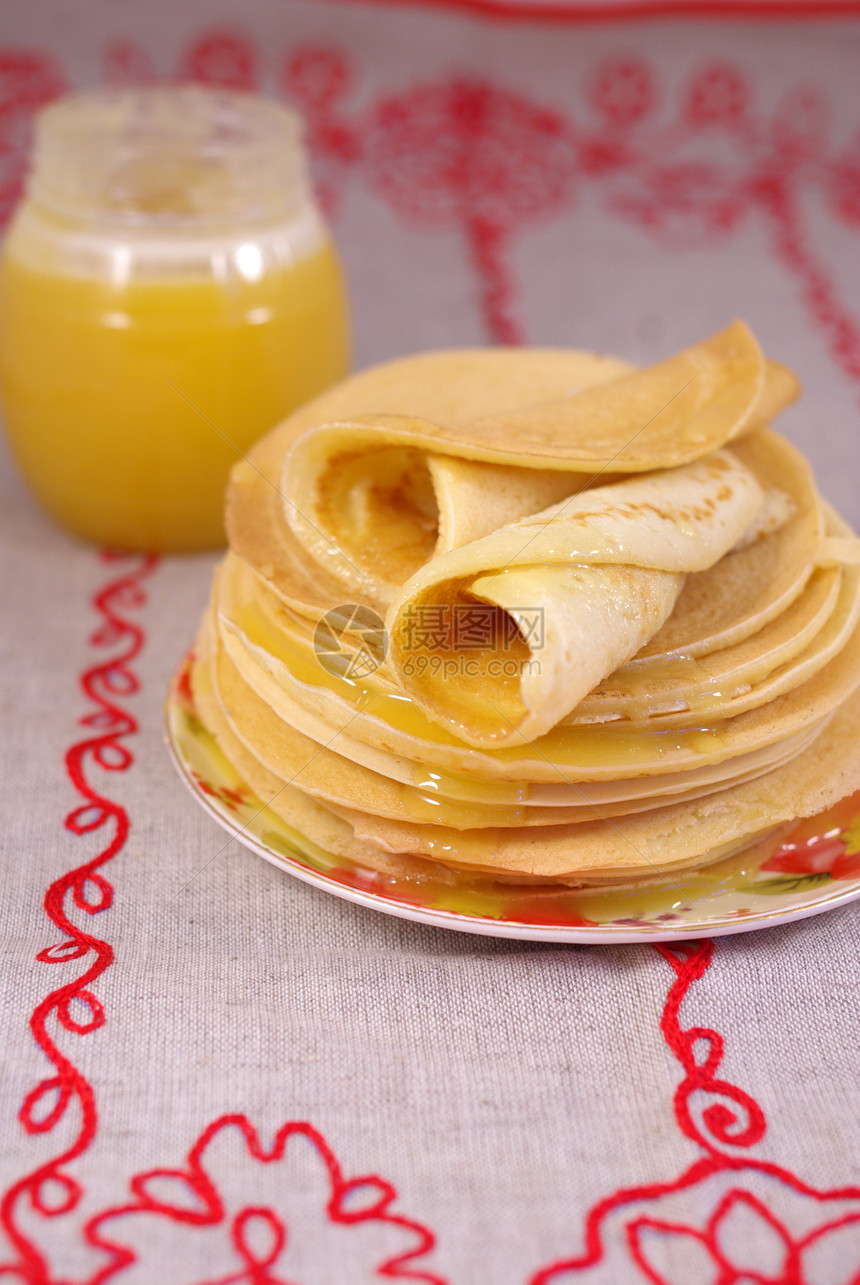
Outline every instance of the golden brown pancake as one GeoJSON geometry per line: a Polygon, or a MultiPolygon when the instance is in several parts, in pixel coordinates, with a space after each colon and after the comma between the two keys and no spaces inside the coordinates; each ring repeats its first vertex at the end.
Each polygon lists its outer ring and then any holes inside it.
{"type": "Polygon", "coordinates": [[[860,683],[860,542],[820,498],[806,460],[765,424],[797,393],[793,375],[764,358],[746,326],[738,324],[642,372],[614,359],[579,353],[491,350],[423,354],[363,372],[307,405],[267,436],[235,470],[226,502],[230,550],[215,578],[191,680],[201,717],[236,770],[288,825],[321,849],[391,875],[574,885],[646,879],[713,861],[860,788],[860,749],[853,734],[860,683]],[[333,608],[338,640],[320,649],[318,625],[333,608]],[[366,631],[348,603],[377,612],[375,642],[366,631]],[[438,622],[434,636],[415,637],[424,610],[438,622]],[[543,634],[526,629],[528,610],[543,612],[543,634]],[[378,664],[385,612],[391,650],[378,664]],[[494,632],[479,638],[474,610],[494,632]],[[473,631],[455,635],[455,616],[473,631]]]}

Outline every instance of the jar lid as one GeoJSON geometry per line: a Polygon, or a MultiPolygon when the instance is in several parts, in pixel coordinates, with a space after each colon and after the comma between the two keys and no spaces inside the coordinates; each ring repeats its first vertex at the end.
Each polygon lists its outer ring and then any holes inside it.
{"type": "Polygon", "coordinates": [[[157,228],[277,218],[294,211],[309,195],[300,116],[279,102],[234,90],[185,85],[97,90],[63,97],[38,113],[28,196],[56,213],[157,228]]]}

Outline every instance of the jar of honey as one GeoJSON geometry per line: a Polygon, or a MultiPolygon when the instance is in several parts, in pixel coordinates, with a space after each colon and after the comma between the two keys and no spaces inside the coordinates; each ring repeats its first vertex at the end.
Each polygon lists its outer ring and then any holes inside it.
{"type": "Polygon", "coordinates": [[[114,547],[155,551],[193,551],[222,544],[222,496],[230,468],[257,438],[292,409],[347,373],[348,328],[342,275],[328,231],[310,192],[299,118],[282,104],[247,94],[188,85],[88,92],[54,102],[37,119],[34,158],[25,199],[11,224],[0,265],[0,396],[7,434],[24,475],[46,508],[72,532],[114,547]]]}

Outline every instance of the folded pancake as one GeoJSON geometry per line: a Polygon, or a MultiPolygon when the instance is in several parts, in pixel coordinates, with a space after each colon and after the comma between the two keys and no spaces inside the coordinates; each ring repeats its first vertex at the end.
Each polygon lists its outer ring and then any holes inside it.
{"type": "Polygon", "coordinates": [[[387,615],[392,661],[398,680],[428,717],[452,729],[466,743],[476,746],[504,745],[541,736],[572,711],[601,680],[636,654],[669,617],[688,572],[704,570],[721,559],[740,540],[762,506],[762,492],[753,474],[726,450],[692,464],[590,490],[434,559],[406,582],[387,615]],[[463,644],[457,636],[458,622],[471,620],[473,631],[463,644]],[[449,632],[425,626],[427,618],[451,624],[449,632]],[[497,612],[478,611],[481,602],[497,612]]]}
{"type": "Polygon", "coordinates": [[[821,500],[808,462],[786,439],[770,429],[762,429],[733,444],[731,453],[754,473],[767,498],[774,493],[787,497],[789,511],[783,524],[766,532],[766,537],[733,551],[707,571],[689,575],[673,612],[665,624],[629,664],[634,667],[659,656],[700,656],[745,640],[788,608],[802,591],[815,567],[822,564],[827,535],[821,500]]]}
{"type": "Polygon", "coordinates": [[[405,579],[434,556],[469,542],[578,491],[596,475],[634,473],[670,468],[699,459],[763,422],[795,395],[796,385],[787,371],[767,364],[749,329],[740,322],[663,363],[554,399],[482,416],[456,428],[416,418],[380,414],[312,428],[289,451],[280,482],[287,523],[311,556],[351,586],[386,602],[405,579]]]}
{"type": "Polygon", "coordinates": [[[823,502],[804,458],[765,424],[797,391],[792,375],[764,359],[745,326],[736,325],[645,372],[590,354],[522,350],[424,354],[361,373],[304,407],[257,445],[233,473],[226,510],[231,549],[213,580],[212,601],[201,629],[191,680],[200,717],[238,773],[296,834],[296,841],[397,878],[579,885],[649,880],[732,853],[860,788],[860,757],[853,734],[860,682],[860,542],[823,502]],[[356,604],[387,615],[389,653],[359,667],[363,636],[356,604]],[[317,629],[329,612],[334,623],[322,650],[317,629]]]}
{"type": "MultiPolygon", "coordinates": [[[[810,593],[805,592],[827,538],[819,500],[807,462],[782,438],[771,432],[759,432],[733,448],[770,496],[775,491],[787,499],[791,513],[784,525],[768,532],[749,547],[734,551],[708,570],[689,576],[668,622],[630,663],[617,672],[612,681],[636,683],[636,669],[647,667],[649,684],[655,679],[655,661],[664,661],[677,677],[694,669],[685,662],[747,640],[768,623],[783,620],[782,631],[792,623],[783,616],[799,596],[805,594],[801,612],[808,618],[810,593]]],[[[304,644],[310,686],[319,685],[327,676],[310,654],[309,623],[291,612],[281,598],[231,554],[221,578],[225,593],[237,606],[231,617],[235,625],[241,616],[266,616],[260,624],[268,630],[268,644],[275,655],[289,646],[285,661],[295,669],[304,644]]],[[[613,691],[600,687],[573,713],[573,721],[594,721],[617,714],[599,712],[601,702],[613,698],[613,691]],[[598,703],[597,709],[580,716],[592,700],[598,703]]],[[[386,670],[367,682],[378,689],[386,670]]],[[[402,710],[406,703],[401,692],[397,703],[402,710]]],[[[391,683],[387,691],[398,692],[397,684],[391,683]]],[[[776,655],[775,644],[770,643],[771,659],[776,655]]],[[[746,681],[743,671],[738,673],[738,682],[746,681]]],[[[634,687],[629,700],[636,699],[634,687]]]]}
{"type": "MultiPolygon", "coordinates": [[[[691,719],[678,728],[670,716],[656,716],[643,725],[561,725],[529,745],[484,752],[464,747],[457,737],[428,720],[397,687],[384,667],[358,682],[329,673],[314,659],[310,639],[286,633],[284,612],[253,574],[236,560],[228,559],[214,586],[220,643],[247,685],[288,726],[385,776],[459,799],[566,803],[650,797],[703,784],[726,783],[749,771],[774,765],[790,737],[814,732],[854,683],[860,637],[854,628],[846,639],[842,622],[842,652],[833,656],[816,683],[802,654],[793,683],[782,683],[783,700],[763,699],[759,710],[743,705],[736,716],[710,722],[691,719]],[[257,596],[274,614],[261,611],[257,596]]],[[[849,615],[856,615],[856,589],[849,615]]]]}
{"type": "Polygon", "coordinates": [[[262,441],[235,467],[227,498],[226,522],[231,547],[260,571],[296,610],[316,611],[331,593],[349,589],[353,600],[384,607],[406,577],[434,555],[468,542],[597,482],[602,484],[618,475],[674,466],[703,456],[769,420],[797,395],[797,382],[785,368],[764,360],[751,332],[738,321],[723,332],[668,361],[640,372],[615,359],[553,350],[471,350],[424,354],[364,371],[308,404],[262,441]],[[602,410],[598,389],[612,390],[613,411],[602,410]]]}
{"type": "Polygon", "coordinates": [[[786,610],[750,638],[700,657],[679,653],[620,668],[580,701],[564,721],[585,724],[626,721],[631,724],[645,724],[660,714],[662,727],[687,724],[691,716],[705,720],[759,705],[802,680],[800,675],[812,673],[837,652],[856,623],[858,609],[857,572],[834,567],[816,570],[799,597],[786,610]]]}

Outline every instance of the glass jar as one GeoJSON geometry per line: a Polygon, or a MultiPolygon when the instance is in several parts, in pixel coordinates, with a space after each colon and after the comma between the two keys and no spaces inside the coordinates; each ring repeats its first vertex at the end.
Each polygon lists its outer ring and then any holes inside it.
{"type": "Polygon", "coordinates": [[[230,466],[255,440],[292,409],[347,373],[347,317],[342,275],[330,238],[310,191],[298,117],[282,105],[253,95],[189,86],[89,92],[60,100],[40,113],[27,195],[10,227],[0,268],[0,394],[7,433],[19,465],[36,494],[55,517],[77,534],[118,548],[183,551],[223,544],[222,497],[230,466]]]}

